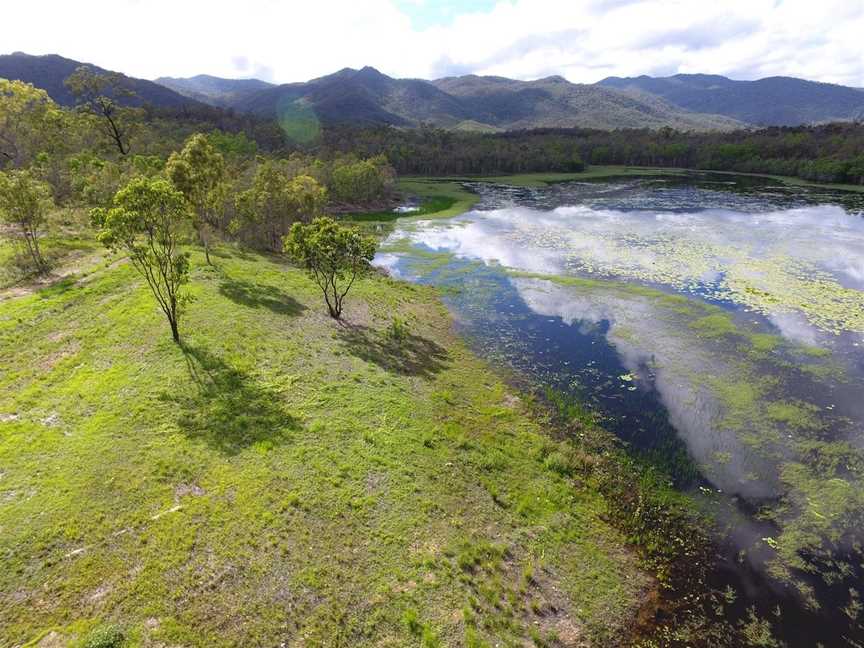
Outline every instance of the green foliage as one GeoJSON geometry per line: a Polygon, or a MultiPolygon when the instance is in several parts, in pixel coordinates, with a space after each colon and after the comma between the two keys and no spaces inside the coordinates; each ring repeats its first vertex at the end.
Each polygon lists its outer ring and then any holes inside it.
{"type": "Polygon", "coordinates": [[[236,209],[243,221],[234,221],[234,232],[244,230],[267,249],[275,251],[281,250],[281,238],[296,221],[308,222],[320,214],[327,200],[327,190],[316,180],[308,174],[292,175],[287,161],[262,160],[257,166],[251,188],[237,194],[235,201],[236,209]]]}
{"type": "Polygon", "coordinates": [[[210,241],[213,233],[219,224],[222,209],[226,201],[225,164],[222,154],[213,146],[205,135],[198,133],[189,138],[180,152],[172,153],[167,162],[165,169],[167,176],[189,203],[193,216],[193,223],[200,242],[204,245],[206,262],[210,265],[210,241]]]}
{"type": "Polygon", "coordinates": [[[547,129],[531,131],[481,134],[431,129],[361,128],[344,127],[329,129],[325,134],[324,149],[335,155],[350,152],[362,156],[384,155],[401,175],[444,176],[490,176],[506,174],[549,173],[577,173],[584,170],[583,159],[594,165],[617,165],[700,169],[799,177],[807,181],[864,185],[864,124],[838,123],[825,125],[724,132],[696,132],[685,130],[636,128],[612,130],[582,129],[547,129]]]}
{"type": "Polygon", "coordinates": [[[99,227],[98,240],[112,251],[126,252],[136,269],[146,280],[154,296],[169,322],[174,340],[179,343],[179,319],[181,307],[185,299],[180,288],[189,281],[189,255],[180,250],[180,238],[188,221],[188,209],[183,196],[167,180],[143,178],[133,180],[116,194],[111,209],[95,209],[92,214],[93,222],[99,227]]]}
{"type": "Polygon", "coordinates": [[[57,146],[64,124],[64,115],[60,108],[51,100],[46,92],[21,81],[0,78],[0,169],[8,166],[21,167],[33,162],[38,153],[51,150],[57,146]]]}
{"type": "Polygon", "coordinates": [[[114,625],[104,625],[96,628],[88,634],[86,638],[81,645],[81,648],[121,648],[125,642],[125,638],[123,630],[119,627],[114,625]]]}
{"type": "Polygon", "coordinates": [[[284,242],[284,249],[293,259],[308,270],[323,293],[330,316],[336,319],[341,317],[344,299],[359,274],[367,269],[375,254],[376,243],[373,238],[361,234],[355,229],[341,225],[330,218],[320,217],[314,219],[310,224],[294,223],[284,242]]]}
{"type": "Polygon", "coordinates": [[[0,173],[0,221],[11,225],[33,261],[35,268],[40,272],[47,270],[47,264],[41,253],[39,245],[40,229],[44,226],[47,213],[53,206],[51,189],[48,184],[37,179],[29,170],[15,170],[0,173]]]}
{"type": "Polygon", "coordinates": [[[379,197],[385,188],[385,179],[380,170],[380,161],[373,159],[355,161],[349,160],[337,161],[332,171],[331,188],[334,199],[338,201],[353,203],[367,203],[379,197]]]}
{"type": "Polygon", "coordinates": [[[122,74],[114,72],[99,72],[87,66],[81,66],[63,82],[75,97],[77,105],[81,110],[104,121],[104,132],[122,156],[130,152],[130,126],[136,109],[124,107],[122,103],[134,97],[134,92],[129,89],[122,74]]]}
{"type": "Polygon", "coordinates": [[[223,156],[235,158],[253,158],[258,152],[258,146],[256,142],[248,137],[244,132],[235,133],[218,130],[208,132],[206,136],[210,144],[218,150],[223,156]]]}
{"type": "Polygon", "coordinates": [[[410,327],[407,321],[397,316],[394,316],[387,330],[387,334],[389,338],[398,343],[404,342],[410,335],[410,327]]]}

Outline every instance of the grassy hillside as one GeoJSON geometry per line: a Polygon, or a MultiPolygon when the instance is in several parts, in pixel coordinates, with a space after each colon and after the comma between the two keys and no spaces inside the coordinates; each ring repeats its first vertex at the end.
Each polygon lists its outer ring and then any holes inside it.
{"type": "Polygon", "coordinates": [[[129,264],[108,257],[32,294],[6,294],[0,304],[0,519],[0,645],[144,646],[426,646],[609,645],[629,622],[650,584],[620,535],[604,521],[605,503],[585,478],[562,476],[557,445],[527,413],[526,407],[455,338],[447,314],[432,290],[370,276],[350,294],[344,324],[326,317],[318,290],[304,274],[270,258],[223,247],[212,270],[195,253],[192,291],[196,298],[182,321],[183,348],[172,344],[166,322],[129,264]],[[387,333],[395,315],[408,322],[410,335],[400,341],[387,333]]]}

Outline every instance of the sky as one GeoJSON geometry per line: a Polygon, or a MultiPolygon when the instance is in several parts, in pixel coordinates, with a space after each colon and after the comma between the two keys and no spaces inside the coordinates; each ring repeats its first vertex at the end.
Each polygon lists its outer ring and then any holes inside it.
{"type": "Polygon", "coordinates": [[[349,67],[370,65],[391,76],[429,78],[475,73],[530,80],[558,74],[573,82],[596,82],[608,76],[667,75],[678,73],[712,73],[746,80],[779,75],[864,87],[864,0],[251,0],[3,0],[3,53],[58,54],[137,77],[188,76],[202,73],[234,78],[255,77],[278,83],[303,81],[349,67]]]}

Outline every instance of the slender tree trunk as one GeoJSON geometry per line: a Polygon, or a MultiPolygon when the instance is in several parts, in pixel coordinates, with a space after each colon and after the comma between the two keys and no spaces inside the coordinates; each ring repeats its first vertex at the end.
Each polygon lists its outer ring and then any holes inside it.
{"type": "Polygon", "coordinates": [[[41,273],[46,269],[46,264],[41,254],[38,244],[38,240],[36,235],[36,231],[28,227],[24,227],[24,237],[27,248],[38,272],[41,273]]]}
{"type": "Polygon", "coordinates": [[[33,249],[33,253],[34,259],[40,272],[43,272],[46,268],[47,265],[41,253],[41,250],[39,249],[38,240],[35,235],[32,238],[33,249]]]}
{"type": "Polygon", "coordinates": [[[198,239],[204,249],[205,254],[205,258],[207,265],[213,265],[210,258],[210,249],[208,237],[209,233],[205,231],[206,225],[200,222],[195,228],[198,239]]]}
{"type": "Polygon", "coordinates": [[[172,333],[172,337],[175,343],[180,344],[180,338],[178,324],[177,302],[175,296],[172,295],[170,299],[170,313],[168,313],[168,317],[172,333]]]}
{"type": "Polygon", "coordinates": [[[180,339],[177,320],[176,322],[176,316],[169,318],[169,322],[171,327],[172,337],[175,343],[180,344],[180,339]]]}
{"type": "Polygon", "coordinates": [[[105,114],[110,126],[111,132],[111,136],[118,148],[121,154],[125,156],[129,151],[129,147],[124,145],[121,134],[114,120],[109,114],[105,114]]]}

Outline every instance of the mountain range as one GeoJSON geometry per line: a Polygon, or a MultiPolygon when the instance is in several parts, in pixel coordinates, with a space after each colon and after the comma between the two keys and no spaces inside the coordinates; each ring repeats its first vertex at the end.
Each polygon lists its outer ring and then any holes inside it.
{"type": "Polygon", "coordinates": [[[544,127],[585,127],[606,129],[630,127],[657,128],[667,126],[688,130],[729,130],[743,126],[741,122],[721,116],[694,113],[674,106],[662,99],[591,85],[573,84],[558,76],[534,81],[518,81],[497,77],[463,76],[432,81],[392,78],[369,66],[358,70],[347,68],[333,74],[302,83],[272,85],[263,89],[250,87],[247,80],[235,81],[197,77],[189,79],[156,79],[178,92],[197,99],[266,117],[294,115],[310,110],[325,124],[339,123],[386,124],[403,127],[414,127],[425,124],[454,129],[494,131],[544,127]],[[207,87],[211,94],[201,94],[202,85],[207,87]]]}
{"type": "MultiPolygon", "coordinates": [[[[671,127],[690,131],[729,130],[750,126],[794,125],[864,118],[864,93],[860,89],[777,76],[754,81],[735,81],[719,75],[681,74],[669,77],[609,77],[596,84],[574,84],[557,75],[528,82],[493,76],[469,75],[432,80],[392,78],[369,66],[358,70],[349,68],[305,82],[276,85],[257,79],[228,79],[205,75],[183,78],[162,77],[153,81],[124,77],[124,81],[137,95],[136,102],[170,107],[205,104],[284,121],[313,119],[325,125],[346,123],[364,125],[384,124],[402,127],[414,127],[426,124],[449,129],[499,131],[547,127],[579,127],[603,129],[671,127]]],[[[82,63],[55,55],[35,56],[17,53],[0,57],[0,77],[24,80],[44,89],[59,103],[70,106],[74,100],[62,81],[82,63]]]]}
{"type": "Polygon", "coordinates": [[[716,113],[756,125],[794,125],[864,118],[864,105],[860,89],[787,77],[772,77],[751,81],[739,81],[716,75],[694,74],[679,74],[674,76],[656,78],[644,76],[630,78],[608,77],[598,84],[604,87],[644,93],[662,98],[679,107],[696,112],[716,113]]]}

